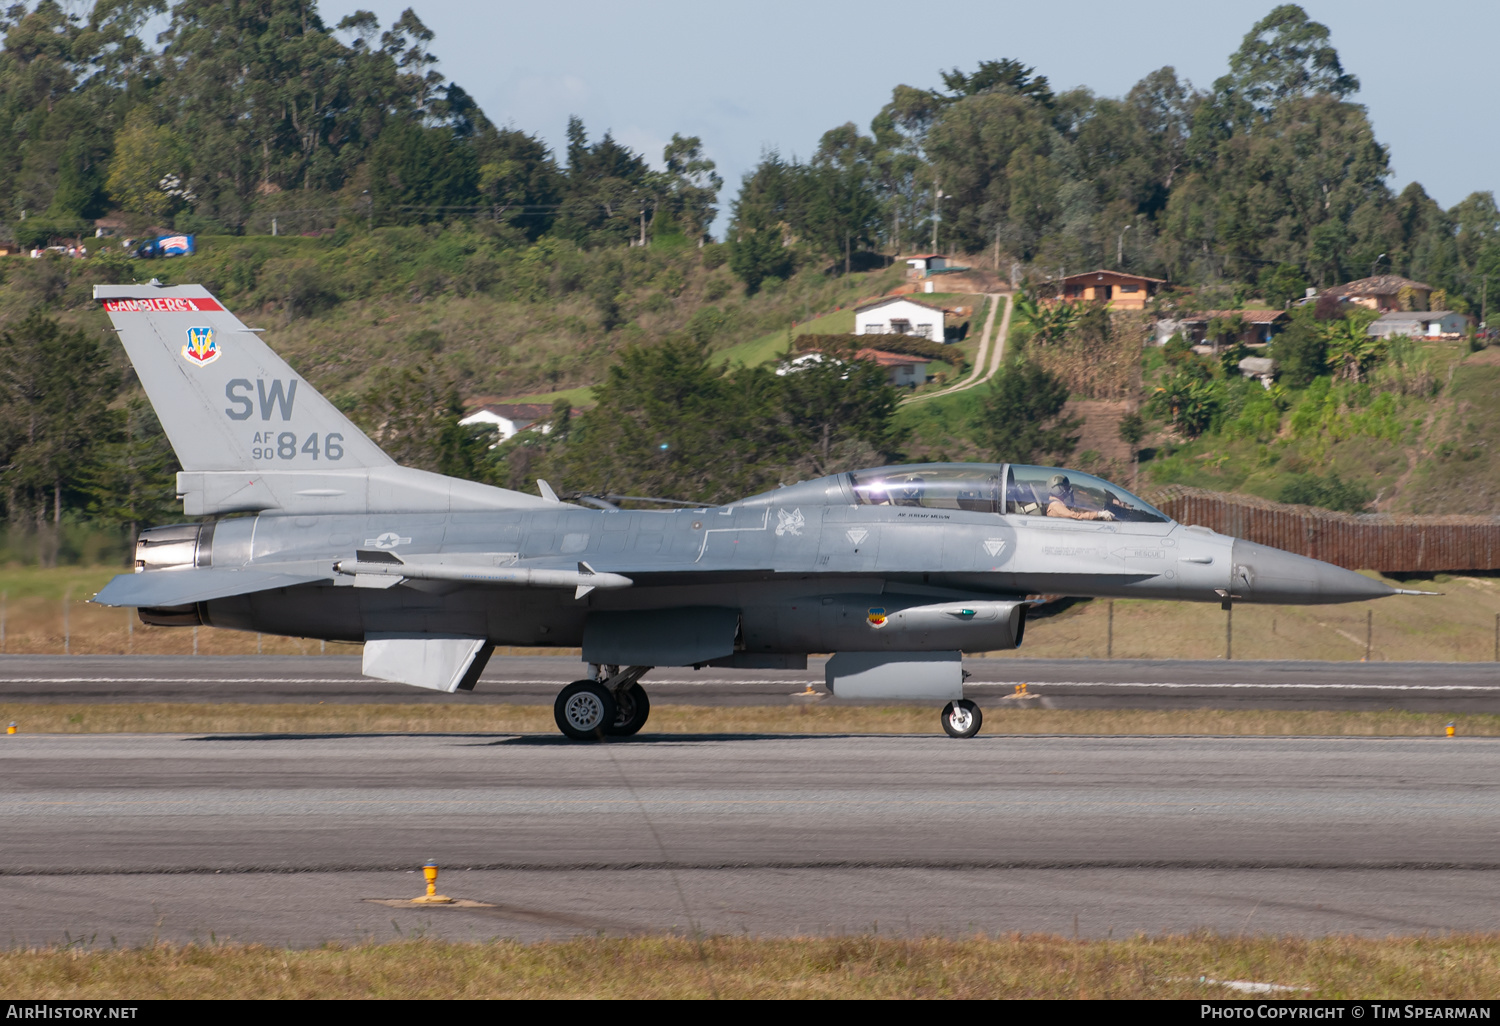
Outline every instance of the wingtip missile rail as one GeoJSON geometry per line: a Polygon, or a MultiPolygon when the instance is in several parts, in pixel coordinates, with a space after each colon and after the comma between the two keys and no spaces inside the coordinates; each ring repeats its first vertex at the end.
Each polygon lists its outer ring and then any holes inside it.
{"type": "Polygon", "coordinates": [[[389,588],[405,580],[428,580],[469,582],[543,588],[575,588],[575,598],[581,598],[596,588],[610,590],[629,587],[634,583],[631,578],[618,574],[595,571],[587,562],[579,561],[576,570],[568,570],[485,565],[480,563],[437,562],[402,558],[389,551],[358,550],[355,559],[344,559],[333,563],[333,570],[341,575],[353,576],[355,587],[389,588]]]}

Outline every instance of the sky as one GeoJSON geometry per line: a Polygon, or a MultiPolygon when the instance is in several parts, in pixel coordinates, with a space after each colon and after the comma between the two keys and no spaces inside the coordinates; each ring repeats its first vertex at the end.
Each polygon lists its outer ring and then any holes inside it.
{"type": "MultiPolygon", "coordinates": [[[[940,88],[939,68],[973,69],[981,59],[1014,58],[1037,68],[1057,91],[1082,85],[1103,96],[1121,96],[1146,74],[1167,64],[1202,89],[1224,73],[1244,34],[1275,5],[1271,0],[1158,0],[1148,5],[1077,0],[1064,4],[992,0],[972,5],[917,4],[892,0],[708,3],[698,0],[569,0],[565,4],[433,0],[322,0],[319,11],[330,26],[357,7],[373,10],[387,26],[409,5],[436,35],[430,46],[442,72],[472,95],[493,121],[542,137],[556,152],[564,151],[567,117],[578,114],[594,139],[606,132],[660,166],[662,149],[674,133],[699,136],[725,181],[722,209],[766,149],[806,157],[826,130],[852,120],[864,131],[897,84],[940,88]]],[[[1447,208],[1474,191],[1495,191],[1500,139],[1479,104],[1492,90],[1492,50],[1500,32],[1500,4],[1478,0],[1431,0],[1419,6],[1363,0],[1318,0],[1303,4],[1310,17],[1328,26],[1346,71],[1358,76],[1377,138],[1390,148],[1394,191],[1416,180],[1447,208]]]]}

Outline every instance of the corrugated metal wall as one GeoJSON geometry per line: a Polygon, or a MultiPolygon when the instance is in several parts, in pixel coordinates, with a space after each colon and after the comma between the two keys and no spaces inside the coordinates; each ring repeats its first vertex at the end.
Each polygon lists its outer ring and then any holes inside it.
{"type": "Polygon", "coordinates": [[[1463,571],[1500,569],[1500,516],[1430,516],[1386,514],[1348,514],[1181,486],[1170,486],[1144,496],[1179,523],[1204,525],[1218,532],[1261,543],[1349,568],[1385,571],[1463,571]]]}

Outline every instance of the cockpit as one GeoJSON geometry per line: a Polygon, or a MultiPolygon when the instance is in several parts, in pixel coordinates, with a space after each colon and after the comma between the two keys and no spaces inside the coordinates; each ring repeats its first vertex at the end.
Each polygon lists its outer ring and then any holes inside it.
{"type": "Polygon", "coordinates": [[[858,504],[916,507],[1070,519],[1165,523],[1171,518],[1122,488],[1089,474],[1061,468],[995,464],[932,464],[880,468],[850,473],[850,486],[858,504]]]}

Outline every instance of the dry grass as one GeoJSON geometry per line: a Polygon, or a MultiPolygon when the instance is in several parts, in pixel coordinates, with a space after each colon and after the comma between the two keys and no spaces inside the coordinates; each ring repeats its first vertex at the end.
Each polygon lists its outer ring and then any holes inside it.
{"type": "MultiPolygon", "coordinates": [[[[47,704],[0,703],[0,723],[18,722],[20,733],[259,733],[314,734],[365,733],[476,733],[485,734],[556,733],[552,710],[547,706],[429,704],[181,704],[177,703],[47,704]]],[[[985,735],[1409,736],[1438,738],[1453,721],[1459,736],[1500,736],[1500,715],[1286,710],[1055,710],[1039,708],[1006,708],[996,700],[985,702],[985,735]]],[[[848,706],[822,704],[791,706],[734,706],[654,705],[647,734],[933,734],[939,727],[936,708],[913,706],[848,706]]]]}
{"type": "Polygon", "coordinates": [[[1211,981],[1255,981],[1295,988],[1256,998],[1488,999],[1500,989],[1500,936],[1493,934],[1379,940],[1350,937],[1303,939],[1225,937],[1205,935],[1080,942],[1052,936],[896,939],[873,936],[773,939],[713,937],[701,941],[673,936],[587,939],[526,945],[514,942],[454,943],[425,940],[291,950],[254,946],[157,946],[103,951],[61,948],[0,952],[0,990],[13,999],[308,998],[1234,998],[1246,995],[1211,981]]]}
{"type": "Polygon", "coordinates": [[[1107,320],[1084,317],[1063,340],[1049,344],[1030,342],[1025,346],[1025,357],[1066,381],[1072,397],[1084,399],[1123,400],[1140,395],[1140,361],[1142,349],[1148,336],[1148,322],[1144,315],[1135,312],[1121,311],[1110,314],[1107,320]]]}
{"type": "MultiPolygon", "coordinates": [[[[1500,611],[1500,577],[1441,575],[1435,580],[1402,581],[1370,574],[1394,586],[1443,593],[1436,597],[1397,596],[1368,603],[1320,606],[1236,605],[1233,611],[1233,657],[1238,660],[1303,660],[1358,661],[1365,657],[1368,615],[1372,661],[1489,662],[1495,658],[1496,618],[1500,611]]],[[[1096,600],[1077,604],[1060,615],[1029,622],[1024,646],[1020,651],[990,654],[996,657],[1059,658],[1196,659],[1222,659],[1225,653],[1226,615],[1216,604],[1114,599],[1113,646],[1109,642],[1109,601],[1096,600]]],[[[1233,676],[1232,665],[1226,667],[1226,680],[1233,676]]]]}

